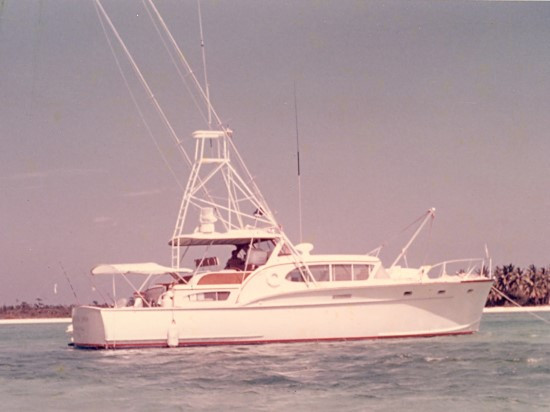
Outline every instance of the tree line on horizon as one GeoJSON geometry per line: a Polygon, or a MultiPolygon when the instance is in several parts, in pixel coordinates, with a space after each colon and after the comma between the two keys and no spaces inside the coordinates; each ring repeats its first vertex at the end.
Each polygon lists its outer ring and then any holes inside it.
{"type": "Polygon", "coordinates": [[[486,305],[487,307],[504,306],[515,306],[506,297],[517,303],[519,306],[533,306],[546,305],[550,304],[550,266],[542,267],[538,267],[531,265],[524,269],[510,264],[501,267],[497,266],[493,272],[493,276],[495,280],[493,287],[489,294],[486,305]],[[495,289],[501,292],[499,294],[495,289]]]}
{"type": "MultiPolygon", "coordinates": [[[[490,292],[486,303],[486,307],[515,306],[511,301],[521,306],[537,306],[550,304],[550,265],[545,267],[538,267],[531,265],[523,269],[512,264],[501,266],[497,266],[492,274],[495,280],[493,287],[490,292]]],[[[67,305],[59,304],[54,305],[44,304],[41,298],[37,298],[34,304],[23,302],[13,305],[4,305],[0,307],[0,319],[37,318],[70,317],[74,304],[67,305]]],[[[94,300],[93,305],[99,305],[94,300]]]]}

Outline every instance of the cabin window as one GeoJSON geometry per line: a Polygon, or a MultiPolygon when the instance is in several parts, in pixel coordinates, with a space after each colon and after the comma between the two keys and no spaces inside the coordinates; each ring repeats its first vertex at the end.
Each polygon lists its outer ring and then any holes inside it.
{"type": "Polygon", "coordinates": [[[188,296],[189,300],[192,301],[223,301],[227,300],[230,294],[230,292],[226,291],[215,291],[213,292],[206,292],[193,294],[188,296]]]}
{"type": "Polygon", "coordinates": [[[352,266],[350,265],[333,265],[333,280],[336,281],[351,281],[352,279],[352,266]]]}
{"type": "Polygon", "coordinates": [[[372,265],[365,265],[357,264],[353,266],[354,280],[366,280],[369,278],[372,267],[372,265]]]}
{"type": "MultiPolygon", "coordinates": [[[[329,265],[310,265],[309,269],[315,281],[320,282],[325,282],[330,280],[330,276],[329,265]]],[[[304,275],[307,279],[309,275],[306,268],[302,266],[301,271],[299,268],[295,268],[287,274],[286,279],[292,282],[304,282],[304,275]]]]}
{"type": "Polygon", "coordinates": [[[298,268],[296,268],[287,274],[286,278],[288,281],[295,282],[304,282],[303,276],[305,276],[306,276],[306,273],[303,275],[302,274],[298,268]]]}
{"type": "MultiPolygon", "coordinates": [[[[332,281],[367,280],[370,276],[373,266],[368,264],[337,264],[332,266],[332,281]]],[[[330,276],[329,265],[309,265],[309,269],[316,282],[327,282],[331,280],[330,276]]],[[[287,280],[293,282],[304,282],[303,276],[304,276],[308,277],[307,270],[304,266],[302,269],[303,275],[300,270],[296,268],[289,272],[286,277],[287,280]]]]}
{"type": "Polygon", "coordinates": [[[330,280],[329,270],[329,266],[327,265],[318,265],[314,266],[310,266],[310,271],[315,281],[320,282],[325,282],[330,280]]]}

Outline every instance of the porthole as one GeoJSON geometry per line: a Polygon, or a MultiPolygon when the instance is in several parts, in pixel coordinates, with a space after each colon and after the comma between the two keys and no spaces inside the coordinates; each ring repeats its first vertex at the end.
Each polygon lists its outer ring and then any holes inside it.
{"type": "Polygon", "coordinates": [[[405,296],[410,296],[412,295],[412,291],[406,291],[402,294],[405,296]]]}

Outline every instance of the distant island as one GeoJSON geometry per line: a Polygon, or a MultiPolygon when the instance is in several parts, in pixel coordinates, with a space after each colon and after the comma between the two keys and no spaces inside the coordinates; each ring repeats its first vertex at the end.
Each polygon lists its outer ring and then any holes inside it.
{"type": "MultiPolygon", "coordinates": [[[[493,273],[495,281],[494,286],[487,299],[486,307],[501,307],[516,306],[513,302],[524,307],[550,305],[550,266],[544,267],[538,267],[531,265],[524,269],[510,264],[500,267],[496,267],[493,273]]],[[[44,304],[41,298],[37,298],[34,304],[23,302],[13,305],[3,305],[0,309],[0,319],[54,318],[70,318],[74,304],[66,305],[59,304],[55,305],[44,304]]],[[[95,300],[92,305],[99,305],[95,300]]]]}
{"type": "Polygon", "coordinates": [[[14,305],[3,305],[0,309],[0,319],[16,319],[39,318],[64,318],[71,317],[72,309],[75,305],[47,305],[40,302],[32,305],[26,302],[24,302],[14,305]]]}

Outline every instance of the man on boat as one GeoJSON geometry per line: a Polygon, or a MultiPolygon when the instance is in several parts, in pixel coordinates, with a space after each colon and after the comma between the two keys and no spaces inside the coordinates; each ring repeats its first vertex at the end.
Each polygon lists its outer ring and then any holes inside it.
{"type": "Polygon", "coordinates": [[[238,254],[240,250],[239,247],[231,252],[231,257],[227,262],[225,269],[233,269],[244,270],[245,262],[245,261],[238,256],[238,254]]]}

